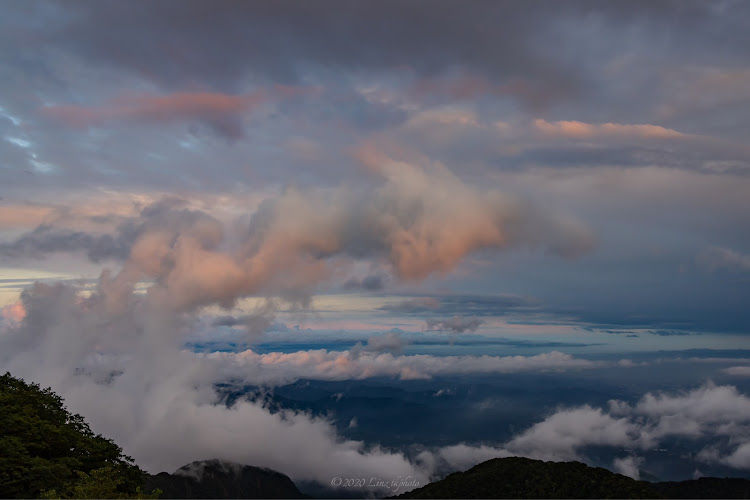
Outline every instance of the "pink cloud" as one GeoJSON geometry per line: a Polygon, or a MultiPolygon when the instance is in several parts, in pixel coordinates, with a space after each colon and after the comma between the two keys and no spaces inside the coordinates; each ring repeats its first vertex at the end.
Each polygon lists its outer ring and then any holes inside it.
{"type": "Polygon", "coordinates": [[[206,355],[207,359],[225,363],[228,371],[233,376],[250,380],[262,380],[267,383],[282,383],[301,378],[324,380],[336,380],[363,379],[382,376],[399,378],[403,380],[425,379],[448,374],[493,373],[512,373],[534,371],[557,371],[590,369],[602,366],[600,362],[581,359],[556,351],[530,356],[434,356],[422,354],[412,355],[398,355],[376,349],[361,349],[346,351],[329,351],[324,349],[300,351],[290,353],[274,352],[260,354],[248,349],[238,353],[216,352],[206,355]]]}
{"type": "Polygon", "coordinates": [[[161,123],[185,121],[200,121],[205,122],[221,134],[235,139],[242,135],[242,127],[239,119],[241,114],[252,111],[263,104],[289,98],[311,92],[315,89],[278,85],[268,89],[262,89],[242,94],[228,94],[204,91],[192,92],[178,92],[165,95],[137,94],[120,96],[100,106],[59,105],[43,107],[41,113],[70,127],[87,127],[115,121],[133,121],[149,123],[161,123]]]}
{"type": "Polygon", "coordinates": [[[686,138],[689,136],[674,130],[656,125],[644,124],[626,124],[608,123],[596,124],[577,121],[562,121],[550,122],[543,119],[538,119],[533,122],[534,129],[545,135],[580,139],[612,137],[631,137],[643,139],[665,139],[686,138]]]}
{"type": "Polygon", "coordinates": [[[15,323],[22,321],[26,316],[26,310],[23,305],[21,301],[16,302],[0,308],[0,317],[15,323]]]}

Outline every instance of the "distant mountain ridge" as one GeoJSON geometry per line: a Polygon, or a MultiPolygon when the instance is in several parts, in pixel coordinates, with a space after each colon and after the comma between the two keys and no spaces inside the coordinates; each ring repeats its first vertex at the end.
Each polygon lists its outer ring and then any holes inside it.
{"type": "Polygon", "coordinates": [[[277,471],[213,459],[193,462],[182,467],[172,474],[164,472],[146,477],[145,488],[149,491],[157,488],[162,490],[161,498],[308,498],[300,492],[289,477],[277,471]]]}
{"type": "Polygon", "coordinates": [[[702,478],[695,480],[653,483],[635,480],[599,467],[591,467],[579,462],[548,462],[517,457],[494,459],[481,463],[466,471],[454,473],[440,480],[391,498],[692,498],[750,498],[750,480],[738,478],[702,478]]]}

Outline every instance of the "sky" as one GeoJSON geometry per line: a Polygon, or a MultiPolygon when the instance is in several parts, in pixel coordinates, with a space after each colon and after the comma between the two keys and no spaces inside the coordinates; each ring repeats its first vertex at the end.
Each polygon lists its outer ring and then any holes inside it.
{"type": "MultiPolygon", "coordinates": [[[[247,419],[284,441],[284,423],[259,405],[227,413],[207,404],[213,392],[193,389],[197,380],[216,381],[231,375],[253,384],[291,382],[300,378],[363,379],[378,375],[407,381],[444,374],[585,370],[601,363],[639,363],[645,353],[734,350],[733,365],[718,368],[728,383],[746,380],[750,347],[750,4],[739,1],[81,1],[4,2],[0,18],[0,366],[56,387],[98,427],[116,434],[136,458],[154,456],[150,435],[138,433],[138,418],[155,423],[190,406],[196,419],[185,426],[224,419],[225,431],[247,419]],[[135,418],[123,424],[90,399],[95,391],[119,408],[159,379],[161,389],[150,397],[179,394],[163,414],[135,418]],[[104,383],[89,365],[122,374],[104,383]]],[[[326,421],[295,415],[309,448],[342,457],[341,467],[382,467],[385,475],[408,469],[429,478],[429,460],[420,465],[392,450],[363,451],[354,440],[341,444],[326,421]]],[[[716,461],[750,468],[750,441],[713,451],[716,461]]],[[[152,461],[152,468],[177,467],[218,447],[177,450],[152,461]]],[[[679,397],[702,397],[714,390],[745,405],[747,397],[729,385],[693,387],[679,397]]],[[[321,481],[329,472],[302,458],[287,469],[292,476],[321,481]]],[[[637,455],[620,456],[617,468],[633,471],[642,461],[637,455]]],[[[653,402],[644,397],[616,415],[636,415],[653,402]]],[[[535,450],[518,436],[501,450],[535,450]]],[[[283,445],[268,464],[284,465],[283,445]]]]}

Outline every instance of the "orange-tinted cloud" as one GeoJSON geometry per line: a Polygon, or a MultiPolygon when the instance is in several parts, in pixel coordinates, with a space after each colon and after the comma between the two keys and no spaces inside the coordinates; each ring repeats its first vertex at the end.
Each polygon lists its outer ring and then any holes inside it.
{"type": "Polygon", "coordinates": [[[87,127],[120,120],[154,123],[160,123],[186,121],[198,121],[206,123],[220,134],[232,138],[239,138],[243,133],[240,118],[243,113],[251,111],[265,103],[289,98],[306,93],[312,90],[298,87],[278,85],[270,89],[263,89],[243,94],[228,94],[204,91],[198,92],[180,92],[164,95],[152,95],[146,94],[121,96],[101,106],[82,106],[72,105],[50,106],[42,108],[42,113],[71,127],[87,127]]]}
{"type": "Polygon", "coordinates": [[[241,297],[260,294],[280,295],[294,301],[304,301],[316,286],[335,275],[336,270],[359,258],[387,266],[394,276],[403,280],[422,280],[433,274],[444,274],[454,270],[467,255],[482,249],[499,250],[526,246],[539,247],[562,257],[576,257],[592,249],[596,243],[591,231],[575,219],[537,209],[499,192],[468,185],[441,164],[416,165],[394,160],[374,149],[371,160],[384,181],[373,192],[365,193],[344,188],[321,190],[290,188],[277,198],[264,201],[246,225],[236,226],[230,239],[225,233],[228,227],[205,212],[182,209],[166,202],[145,208],[140,216],[123,221],[114,234],[62,231],[45,225],[0,248],[7,255],[78,251],[86,251],[93,261],[114,257],[127,261],[117,277],[104,276],[101,287],[114,309],[121,296],[130,294],[137,280],[156,280],[147,293],[161,307],[190,310],[203,305],[217,304],[228,307],[241,297]]]}
{"type": "Polygon", "coordinates": [[[559,121],[551,122],[541,119],[537,119],[532,123],[535,129],[545,135],[579,139],[614,137],[631,137],[643,139],[678,139],[690,137],[688,135],[662,126],[646,124],[629,124],[607,123],[595,124],[578,121],[559,121]]]}
{"type": "Polygon", "coordinates": [[[16,203],[2,203],[0,211],[0,230],[34,227],[40,224],[55,211],[54,207],[36,204],[16,203]]]}
{"type": "Polygon", "coordinates": [[[17,302],[10,304],[0,308],[0,317],[4,318],[13,322],[17,323],[23,320],[26,315],[26,311],[22,302],[18,300],[17,302]]]}

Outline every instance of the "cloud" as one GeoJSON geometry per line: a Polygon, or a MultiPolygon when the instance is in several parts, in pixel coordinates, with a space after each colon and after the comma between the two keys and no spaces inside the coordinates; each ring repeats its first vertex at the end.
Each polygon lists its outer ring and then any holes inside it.
{"type": "MultiPolygon", "coordinates": [[[[52,45],[93,64],[105,64],[145,78],[163,87],[176,87],[191,82],[227,89],[235,87],[250,76],[279,82],[294,83],[301,81],[306,73],[332,70],[377,73],[397,70],[427,77],[453,72],[458,68],[496,84],[537,88],[530,97],[537,103],[572,95],[582,83],[579,75],[560,58],[548,54],[532,33],[547,26],[552,18],[536,10],[516,5],[482,4],[471,10],[448,2],[436,2],[429,10],[415,6],[407,8],[397,2],[353,5],[333,0],[319,4],[302,5],[292,2],[260,2],[246,8],[222,2],[209,9],[194,1],[171,3],[136,10],[119,7],[115,4],[97,5],[78,3],[68,7],[70,14],[64,18],[49,15],[46,36],[37,42],[52,45]],[[184,15],[176,20],[172,14],[178,5],[184,15]],[[115,41],[127,38],[130,42],[125,48],[115,41]],[[131,36],[137,29],[141,36],[131,36]]],[[[453,84],[452,93],[465,94],[472,84],[453,84]]],[[[53,5],[38,9],[38,16],[55,9],[53,5]]]]}
{"type": "Polygon", "coordinates": [[[515,437],[506,444],[507,448],[518,453],[535,458],[547,457],[554,460],[576,458],[584,447],[601,445],[646,450],[657,446],[667,437],[678,436],[688,439],[710,438],[724,450],[711,455],[710,461],[725,463],[737,468],[750,468],[750,461],[742,461],[744,447],[750,432],[750,399],[732,386],[719,386],[709,383],[687,392],[674,394],[660,393],[647,393],[633,406],[621,401],[609,401],[609,411],[588,406],[561,410],[515,437]]]}
{"type": "Polygon", "coordinates": [[[627,456],[629,457],[617,458],[613,461],[613,467],[616,472],[636,480],[640,480],[640,472],[639,468],[643,462],[643,458],[634,456],[627,456]]]}
{"type": "Polygon", "coordinates": [[[648,333],[659,336],[683,336],[695,334],[695,332],[686,331],[686,330],[662,329],[658,329],[654,330],[648,330],[648,333]]]}
{"type": "Polygon", "coordinates": [[[247,315],[236,317],[238,316],[225,315],[214,318],[211,322],[211,326],[220,327],[224,326],[227,327],[231,327],[239,325],[243,325],[245,320],[247,319],[247,315]]]}
{"type": "Polygon", "coordinates": [[[41,225],[10,243],[0,243],[0,253],[9,257],[29,257],[40,258],[49,253],[85,251],[88,258],[93,262],[99,262],[103,260],[113,258],[121,260],[127,259],[132,241],[128,241],[126,235],[96,234],[53,227],[49,225],[41,225]]]}
{"type": "Polygon", "coordinates": [[[0,308],[0,316],[3,320],[12,322],[17,323],[23,320],[26,315],[26,311],[21,301],[18,301],[0,308]]]}
{"type": "Polygon", "coordinates": [[[750,254],[746,254],[732,249],[719,247],[713,247],[699,253],[696,257],[696,261],[699,266],[709,271],[723,270],[745,272],[750,271],[750,254]]]}
{"type": "Polygon", "coordinates": [[[545,135],[566,137],[576,139],[606,138],[610,137],[615,138],[652,139],[680,139],[690,137],[680,132],[660,126],[647,124],[626,124],[610,123],[594,124],[577,121],[561,121],[551,122],[541,119],[536,119],[533,123],[534,128],[545,135]]]}
{"type": "Polygon", "coordinates": [[[359,357],[362,352],[390,352],[396,354],[400,354],[404,348],[409,342],[398,333],[394,332],[390,332],[383,335],[373,336],[368,338],[365,345],[359,342],[349,350],[349,356],[355,359],[359,357]]]}
{"type": "Polygon", "coordinates": [[[426,319],[426,326],[428,331],[448,331],[454,333],[474,332],[480,327],[483,322],[482,319],[475,317],[464,317],[459,315],[446,319],[426,319]]]}
{"type": "Polygon", "coordinates": [[[592,233],[580,222],[564,215],[548,213],[494,191],[483,191],[465,184],[440,164],[424,168],[389,160],[379,166],[385,182],[369,196],[343,188],[333,191],[288,189],[280,197],[264,201],[243,228],[235,225],[229,239],[225,225],[204,211],[190,210],[163,201],[146,207],[139,216],[122,221],[114,234],[96,236],[41,227],[0,248],[7,255],[83,250],[96,260],[128,256],[119,274],[102,276],[104,286],[122,287],[147,278],[156,281],[148,293],[167,307],[190,309],[200,305],[217,304],[228,307],[241,297],[253,294],[279,294],[288,300],[305,301],[314,286],[329,279],[336,268],[361,258],[388,265],[397,278],[411,282],[453,270],[466,255],[479,250],[542,246],[550,253],[571,259],[590,251],[596,243],[592,233]]]}
{"type": "Polygon", "coordinates": [[[545,460],[574,460],[579,457],[578,453],[580,449],[589,446],[609,446],[622,447],[630,444],[637,439],[638,427],[623,417],[614,417],[601,409],[588,406],[561,410],[541,421],[506,443],[508,449],[522,456],[545,460]]]}
{"type": "Polygon", "coordinates": [[[352,277],[344,283],[344,288],[348,290],[355,290],[359,289],[367,291],[375,291],[383,289],[388,281],[388,276],[383,273],[379,273],[366,276],[360,279],[361,278],[352,277]]]}
{"type": "Polygon", "coordinates": [[[54,217],[9,243],[0,243],[0,254],[10,257],[25,257],[42,258],[51,253],[82,252],[94,263],[109,259],[123,261],[130,257],[133,245],[143,234],[157,232],[162,226],[170,227],[173,233],[182,231],[191,232],[191,226],[207,226],[213,222],[220,224],[214,218],[201,211],[187,209],[188,201],[177,197],[168,196],[148,204],[133,215],[133,199],[129,204],[129,210],[125,211],[121,208],[115,213],[102,213],[103,207],[76,207],[72,209],[58,209],[54,217]],[[74,226],[84,226],[80,230],[74,226]]]}
{"type": "Polygon", "coordinates": [[[8,203],[7,201],[0,199],[0,204],[1,202],[4,210],[0,210],[0,230],[15,229],[22,229],[35,226],[43,222],[43,220],[53,212],[53,208],[39,204],[29,203],[8,203]]]}
{"type": "MultiPolygon", "coordinates": [[[[541,109],[556,101],[569,97],[574,90],[570,88],[551,89],[546,83],[524,76],[515,76],[504,79],[502,84],[476,74],[465,73],[439,77],[427,77],[417,78],[408,92],[414,98],[418,100],[442,100],[459,101],[475,100],[490,96],[497,97],[512,97],[527,105],[532,109],[541,109]]],[[[466,121],[461,120],[457,124],[475,126],[479,125],[473,120],[466,121]]]]}
{"type": "Polygon", "coordinates": [[[250,111],[266,103],[309,92],[305,89],[286,86],[277,86],[271,89],[263,89],[243,94],[232,95],[214,92],[179,92],[163,95],[135,95],[120,97],[100,107],[65,105],[51,105],[40,109],[43,114],[61,122],[67,127],[90,127],[120,120],[148,123],[187,122],[196,121],[207,125],[217,133],[229,139],[240,139],[243,135],[242,114],[250,111]]]}
{"type": "Polygon", "coordinates": [[[288,474],[295,480],[312,480],[326,485],[334,475],[355,476],[363,471],[383,477],[413,475],[423,483],[429,479],[430,469],[425,464],[407,459],[404,455],[338,437],[331,421],[292,411],[272,413],[260,403],[240,401],[229,407],[222,404],[213,384],[231,381],[261,385],[277,385],[302,377],[329,380],[359,379],[378,376],[393,376],[405,379],[423,378],[452,373],[497,373],[544,370],[585,369],[599,364],[557,352],[528,357],[393,355],[405,342],[395,333],[370,338],[367,344],[349,352],[313,351],[258,354],[254,352],[200,354],[183,350],[181,344],[197,323],[194,315],[161,306],[160,299],[150,291],[142,295],[104,275],[96,288],[84,294],[71,285],[35,283],[21,294],[24,315],[0,337],[0,369],[51,387],[64,397],[71,410],[85,415],[94,430],[112,437],[148,471],[172,470],[189,461],[215,458],[276,468],[288,474]]]}
{"type": "Polygon", "coordinates": [[[247,334],[244,340],[255,340],[274,326],[274,321],[278,308],[278,304],[272,300],[266,299],[249,314],[244,314],[240,316],[224,315],[214,318],[211,322],[211,326],[216,327],[242,327],[247,334]]]}
{"type": "Polygon", "coordinates": [[[602,364],[555,351],[528,357],[393,355],[404,343],[395,333],[374,337],[356,349],[342,352],[320,350],[260,354],[253,352],[200,354],[182,350],[181,345],[195,322],[190,314],[162,307],[151,293],[137,294],[126,287],[120,292],[104,279],[91,293],[83,294],[70,285],[36,283],[22,294],[23,317],[0,337],[0,368],[52,387],[65,398],[72,411],[84,414],[94,430],[113,437],[125,450],[150,471],[171,470],[184,463],[213,457],[280,469],[295,479],[327,483],[334,474],[359,474],[363,469],[385,476],[410,474],[427,481],[432,466],[441,461],[458,467],[494,456],[518,455],[558,460],[579,458],[587,446],[608,446],[649,449],[668,436],[724,438],[713,460],[736,467],[748,467],[744,437],[750,435],[750,400],[731,386],[705,385],[682,394],[648,393],[634,405],[613,400],[607,410],[590,406],[561,409],[501,445],[476,447],[465,445],[432,451],[432,460],[412,461],[398,453],[338,438],[330,421],[291,411],[272,413],[261,404],[240,401],[229,407],[223,406],[213,384],[230,381],[260,385],[284,384],[300,378],[343,380],[385,376],[414,380],[442,375],[588,369],[602,364]]]}
{"type": "Polygon", "coordinates": [[[750,376],[750,366],[732,366],[734,367],[729,367],[723,370],[727,374],[735,376],[750,376]]]}
{"type": "Polygon", "coordinates": [[[739,446],[729,455],[721,459],[722,462],[732,467],[739,469],[746,469],[750,468],[750,442],[745,442],[739,446]]]}
{"type": "MultiPolygon", "coordinates": [[[[677,437],[709,445],[694,456],[696,461],[725,464],[738,469],[750,469],[750,399],[732,386],[721,386],[708,383],[692,390],[674,394],[660,393],[646,393],[634,406],[619,400],[610,400],[608,409],[585,406],[559,409],[549,416],[516,435],[506,442],[495,445],[459,445],[442,448],[435,454],[454,468],[465,469],[481,461],[496,457],[519,456],[551,461],[586,460],[586,450],[590,447],[609,447],[619,451],[624,449],[645,451],[661,446],[667,437],[677,437]]],[[[643,459],[632,453],[615,459],[611,467],[617,472],[638,479],[643,459]]]]}
{"type": "Polygon", "coordinates": [[[445,105],[416,110],[404,124],[380,136],[380,141],[400,143],[446,162],[468,164],[467,170],[475,170],[477,165],[484,165],[486,170],[529,170],[540,167],[647,167],[658,166],[742,175],[747,171],[750,148],[736,140],[723,138],[711,131],[702,134],[681,132],[676,129],[654,124],[602,123],[571,120],[548,121],[542,118],[516,118],[497,122],[492,114],[478,111],[475,102],[445,105]]]}
{"type": "Polygon", "coordinates": [[[100,289],[88,295],[78,294],[75,288],[62,284],[49,285],[37,283],[22,294],[22,302],[27,315],[0,337],[0,368],[52,388],[64,397],[69,408],[74,412],[83,414],[96,432],[112,437],[149,472],[171,470],[194,460],[217,458],[282,470],[296,480],[311,480],[326,484],[336,475],[355,476],[365,470],[383,477],[412,475],[426,481],[427,473],[400,454],[365,445],[361,442],[339,439],[330,421],[291,411],[272,413],[261,405],[240,400],[229,408],[222,404],[213,384],[225,380],[222,366],[207,357],[181,350],[185,329],[194,323],[181,315],[155,306],[147,295],[125,294],[116,308],[100,289]]]}
{"type": "Polygon", "coordinates": [[[396,334],[372,338],[363,346],[356,346],[350,351],[307,350],[288,353],[276,352],[261,354],[248,350],[237,353],[218,352],[204,355],[209,359],[217,360],[236,379],[273,384],[289,383],[298,379],[337,380],[363,379],[382,376],[395,377],[403,380],[426,379],[441,375],[495,373],[511,373],[533,371],[558,371],[596,368],[600,363],[574,357],[560,352],[554,351],[533,356],[442,356],[420,355],[395,355],[388,351],[397,352],[405,344],[396,334]]]}

